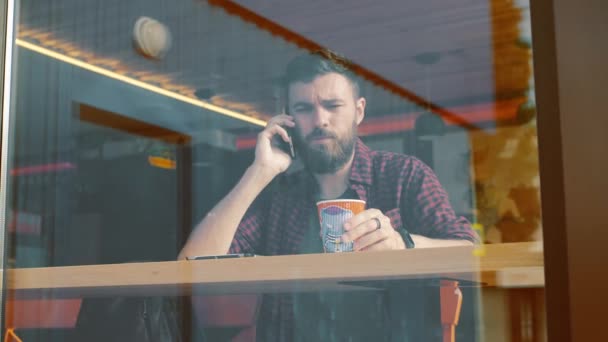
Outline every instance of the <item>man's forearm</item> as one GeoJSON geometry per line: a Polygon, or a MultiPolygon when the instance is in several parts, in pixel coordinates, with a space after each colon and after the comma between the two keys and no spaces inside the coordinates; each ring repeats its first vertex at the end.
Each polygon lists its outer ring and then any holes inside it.
{"type": "Polygon", "coordinates": [[[459,239],[460,240],[452,239],[439,239],[429,238],[421,235],[411,234],[411,236],[415,244],[415,248],[429,248],[440,247],[463,246],[471,246],[475,245],[471,242],[472,241],[459,239]]]}
{"type": "Polygon", "coordinates": [[[195,228],[189,238],[186,244],[178,256],[179,259],[183,259],[189,256],[211,254],[224,254],[228,252],[236,231],[241,220],[249,207],[255,199],[274,177],[274,175],[254,164],[248,168],[243,176],[231,192],[218,203],[195,228]]]}

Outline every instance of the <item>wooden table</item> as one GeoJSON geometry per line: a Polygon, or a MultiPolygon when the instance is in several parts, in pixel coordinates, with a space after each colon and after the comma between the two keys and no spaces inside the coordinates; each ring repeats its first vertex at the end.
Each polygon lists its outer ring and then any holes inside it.
{"type": "Polygon", "coordinates": [[[471,282],[476,286],[511,287],[544,287],[542,250],[537,243],[514,243],[468,247],[453,247],[379,252],[299,255],[212,260],[156,262],[102,265],[13,269],[7,270],[6,284],[7,298],[14,300],[51,299],[64,299],[105,296],[175,295],[223,295],[273,293],[324,290],[364,291],[377,289],[389,282],[396,282],[412,279],[444,279],[471,282]]]}
{"type": "Polygon", "coordinates": [[[50,297],[75,298],[87,296],[150,295],[208,295],[310,291],[322,289],[361,290],[359,282],[418,279],[445,278],[476,282],[483,286],[514,287],[541,287],[545,284],[542,276],[543,260],[542,250],[534,243],[484,245],[481,256],[474,255],[474,247],[453,247],[380,252],[299,255],[212,260],[158,262],[14,269],[7,270],[6,288],[13,298],[46,298],[50,297]]]}

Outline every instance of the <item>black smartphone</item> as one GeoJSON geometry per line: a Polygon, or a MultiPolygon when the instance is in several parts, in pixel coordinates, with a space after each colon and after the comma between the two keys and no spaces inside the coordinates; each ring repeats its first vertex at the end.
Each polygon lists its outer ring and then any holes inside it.
{"type": "Polygon", "coordinates": [[[290,155],[292,159],[296,159],[296,151],[293,147],[293,129],[290,127],[282,127],[287,131],[287,135],[289,135],[289,142],[285,142],[281,137],[278,138],[279,142],[279,147],[286,153],[290,155]]]}
{"type": "Polygon", "coordinates": [[[273,139],[276,146],[277,146],[281,149],[286,153],[291,156],[292,160],[296,158],[296,152],[293,143],[293,128],[289,127],[282,126],[287,132],[290,139],[290,141],[289,142],[285,142],[281,136],[277,134],[278,135],[275,135],[273,139]]]}
{"type": "Polygon", "coordinates": [[[188,260],[199,260],[220,259],[240,258],[247,257],[255,257],[255,254],[249,253],[242,253],[238,254],[234,254],[214,255],[205,255],[189,257],[185,258],[188,260]]]}

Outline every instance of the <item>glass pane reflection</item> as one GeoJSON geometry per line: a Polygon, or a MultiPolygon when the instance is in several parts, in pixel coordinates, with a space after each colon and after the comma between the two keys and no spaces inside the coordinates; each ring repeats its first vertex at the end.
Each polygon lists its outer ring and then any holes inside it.
{"type": "Polygon", "coordinates": [[[542,268],[541,214],[529,8],[528,1],[383,2],[218,1],[134,1],[57,0],[41,2],[19,2],[12,95],[14,99],[9,183],[10,196],[6,229],[10,292],[5,303],[6,327],[28,342],[136,338],[111,329],[124,323],[126,334],[170,325],[185,340],[251,339],[266,340],[368,340],[370,334],[380,339],[438,340],[451,333],[460,341],[540,340],[545,335],[542,268]],[[367,210],[353,222],[367,225],[347,234],[356,249],[404,249],[400,251],[317,255],[327,251],[315,201],[339,198],[366,200],[367,210]],[[346,73],[326,72],[285,80],[285,68],[295,57],[326,49],[346,58],[346,73]],[[286,154],[254,151],[259,140],[270,144],[269,137],[258,138],[269,120],[288,126],[293,121],[297,156],[293,164],[286,154]],[[343,163],[314,157],[315,151],[336,147],[336,138],[347,138],[343,163]],[[171,314],[151,328],[131,319],[145,308],[171,314]],[[257,257],[199,261],[174,261],[179,257],[229,253],[261,254],[257,257]],[[105,312],[118,305],[117,321],[103,320],[105,312]],[[287,172],[262,173],[259,167],[271,165],[287,172]],[[408,233],[417,248],[405,250],[408,233]],[[250,205],[263,188],[262,199],[250,205]],[[291,118],[274,118],[287,111],[291,118]],[[246,224],[239,224],[247,209],[246,224]]]}

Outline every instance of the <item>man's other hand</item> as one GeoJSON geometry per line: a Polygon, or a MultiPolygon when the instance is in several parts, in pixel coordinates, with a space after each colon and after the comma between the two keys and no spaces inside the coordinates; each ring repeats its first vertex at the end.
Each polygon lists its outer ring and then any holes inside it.
{"type": "Polygon", "coordinates": [[[350,218],[344,224],[344,228],[346,232],[342,236],[342,242],[354,242],[354,251],[361,251],[390,250],[401,249],[405,249],[405,244],[400,234],[393,228],[389,218],[383,214],[379,209],[368,209],[350,218]]]}

